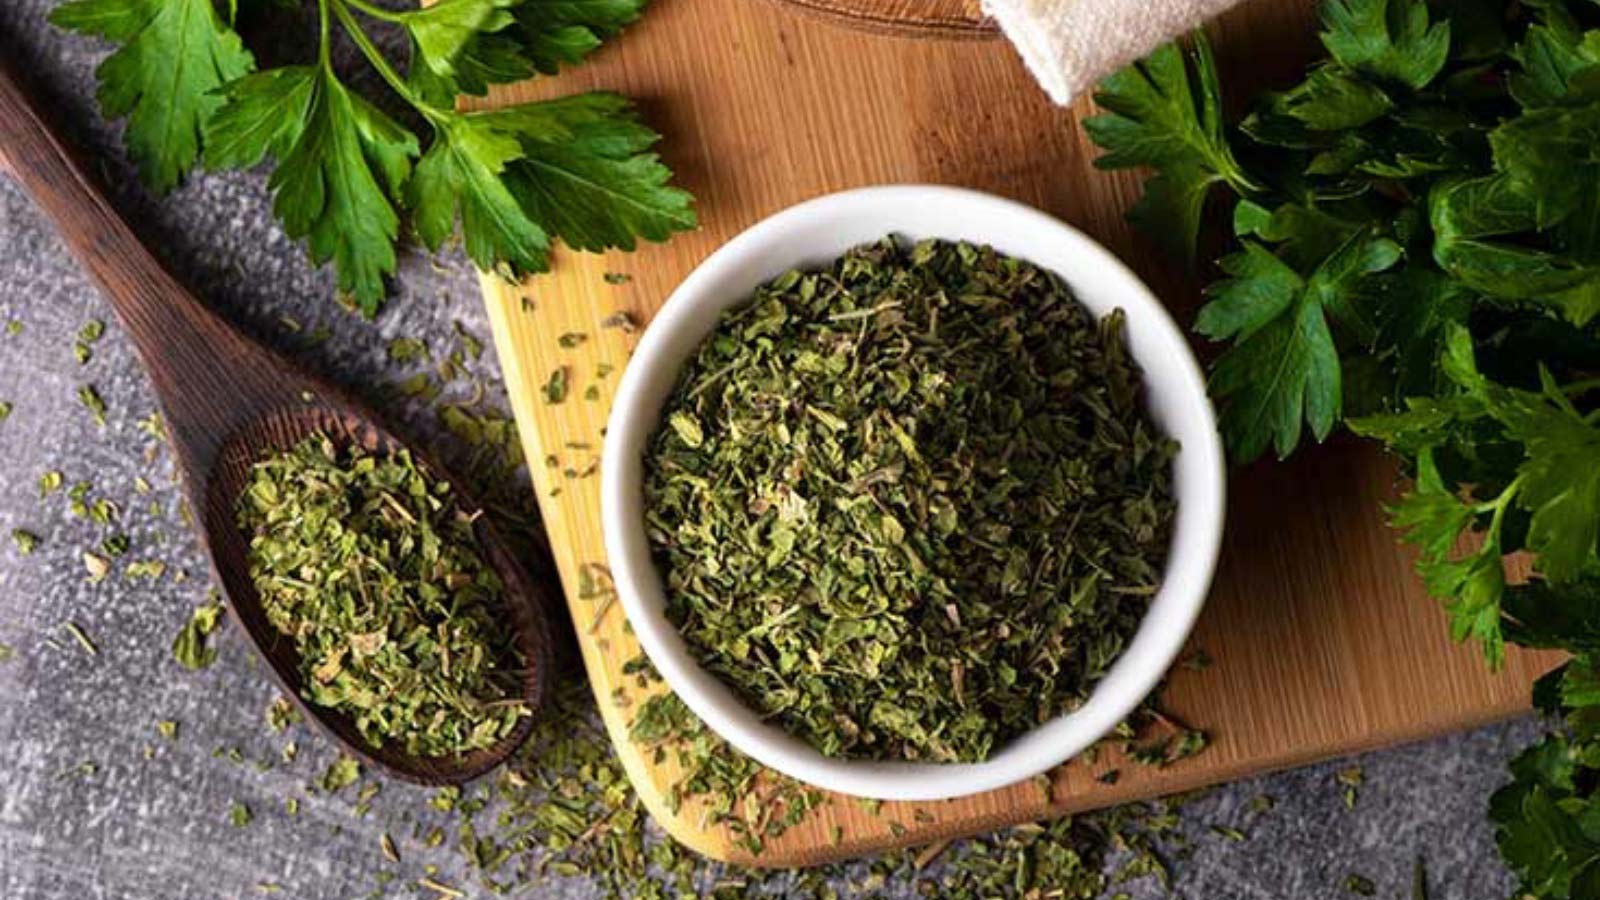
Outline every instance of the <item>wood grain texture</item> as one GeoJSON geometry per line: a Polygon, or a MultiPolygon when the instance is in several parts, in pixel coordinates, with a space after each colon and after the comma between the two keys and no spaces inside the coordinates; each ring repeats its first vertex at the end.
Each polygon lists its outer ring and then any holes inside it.
{"type": "MultiPolygon", "coordinates": [[[[1222,570],[1192,642],[1217,661],[1206,671],[1177,670],[1165,697],[1171,712],[1214,735],[1214,746],[1197,758],[1163,769],[1121,766],[1111,755],[1056,770],[1048,800],[1031,784],[946,803],[885,803],[876,816],[840,796],[751,859],[719,829],[703,827],[693,804],[672,815],[662,798],[677,774],[671,765],[654,766],[626,736],[628,705],[638,700],[620,666],[639,651],[619,611],[576,596],[579,565],[604,562],[597,477],[590,477],[617,372],[599,379],[596,367],[625,365],[635,337],[600,324],[618,310],[646,323],[675,285],[712,249],[768,213],[824,192],[882,182],[940,182],[983,189],[1039,206],[1085,230],[1132,264],[1186,324],[1198,301],[1196,283],[1131,233],[1122,215],[1138,194],[1138,177],[1093,170],[1093,150],[1077,123],[1090,106],[1052,108],[1005,43],[907,41],[832,28],[746,0],[658,0],[640,25],[571,76],[500,90],[488,103],[531,99],[593,87],[617,88],[642,99],[649,120],[666,133],[661,152],[699,199],[702,229],[630,255],[560,255],[553,273],[519,287],[488,277],[483,284],[510,394],[595,693],[626,768],[651,812],[677,839],[704,854],[763,866],[804,865],[1172,792],[1485,723],[1526,710],[1530,681],[1553,664],[1554,656],[1513,652],[1502,674],[1488,675],[1475,647],[1452,645],[1436,602],[1426,597],[1380,511],[1396,487],[1396,472],[1373,446],[1347,439],[1304,451],[1288,464],[1262,463],[1234,472],[1222,570]],[[574,387],[564,403],[547,404],[538,391],[553,370],[564,366],[574,387]],[[588,341],[567,350],[556,339],[569,331],[588,335],[588,341]],[[1113,766],[1124,769],[1115,786],[1096,779],[1113,766]],[[628,284],[607,284],[606,272],[628,273],[628,284]]],[[[1310,2],[1265,0],[1247,5],[1213,26],[1227,84],[1257,87],[1296,72],[1314,47],[1310,2]]]]}
{"type": "Polygon", "coordinates": [[[767,0],[839,26],[910,38],[981,40],[998,38],[1000,33],[995,23],[984,14],[981,0],[767,0]]]}
{"type": "MultiPolygon", "coordinates": [[[[299,661],[293,644],[269,622],[248,572],[246,540],[236,523],[236,502],[254,463],[267,453],[287,449],[315,432],[377,452],[407,447],[421,465],[447,480],[466,510],[479,508],[465,486],[391,431],[375,413],[334,385],[307,374],[282,357],[240,334],[180,284],[111,207],[73,154],[33,106],[16,77],[0,57],[0,168],[17,180],[56,227],[73,254],[99,285],[134,343],[153,384],[186,497],[231,612],[282,689],[320,730],[356,758],[410,781],[431,784],[458,784],[495,768],[526,739],[533,726],[531,716],[495,745],[458,756],[417,758],[392,742],[378,749],[367,744],[349,715],[302,701],[299,661]]],[[[525,659],[524,696],[535,707],[545,698],[551,669],[551,643],[541,590],[484,515],[473,526],[487,558],[507,587],[507,614],[525,659]]]]}

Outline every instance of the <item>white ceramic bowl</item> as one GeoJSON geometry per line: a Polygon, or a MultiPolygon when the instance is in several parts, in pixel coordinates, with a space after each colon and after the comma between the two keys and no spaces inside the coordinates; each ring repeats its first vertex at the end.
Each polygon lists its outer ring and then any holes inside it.
{"type": "Polygon", "coordinates": [[[1179,652],[1205,600],[1218,554],[1224,518],[1224,458],[1201,371],[1181,332],[1145,285],[1111,253],[1074,228],[1025,205],[979,192],[941,186],[899,185],[850,190],[801,203],[757,223],[714,252],[683,281],[648,327],[625,370],[612,408],[602,455],[602,512],[606,548],[620,601],[644,649],[667,683],[698,716],[736,748],[768,766],[814,786],[853,795],[892,800],[934,800],[968,795],[1011,784],[1048,770],[1081,752],[1127,717],[1158,682],[1179,652]],[[757,716],[731,689],[699,665],[666,615],[662,580],[653,562],[643,521],[642,456],[683,365],[713,329],[725,309],[749,298],[756,287],[789,269],[822,268],[852,247],[892,233],[911,239],[936,237],[984,244],[1062,274],[1083,304],[1099,318],[1115,308],[1125,309],[1130,350],[1142,369],[1150,414],[1163,430],[1182,444],[1174,466],[1177,518],[1163,583],[1132,641],[1084,705],[1015,739],[982,763],[958,764],[831,759],[757,716]]]}

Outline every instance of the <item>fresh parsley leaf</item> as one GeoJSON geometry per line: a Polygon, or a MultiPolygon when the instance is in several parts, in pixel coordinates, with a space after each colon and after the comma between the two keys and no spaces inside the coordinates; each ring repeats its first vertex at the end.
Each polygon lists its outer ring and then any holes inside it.
{"type": "Polygon", "coordinates": [[[1547,305],[1559,309],[1573,324],[1585,324],[1600,312],[1600,266],[1590,266],[1528,241],[1494,240],[1505,237],[1522,235],[1538,228],[1537,202],[1505,175],[1488,175],[1477,178],[1443,181],[1429,196],[1429,216],[1434,235],[1433,258],[1443,270],[1468,287],[1494,297],[1547,305]]]}
{"type": "Polygon", "coordinates": [[[636,236],[657,242],[698,225],[689,193],[669,185],[671,173],[649,149],[660,137],[637,120],[631,104],[619,94],[594,92],[505,112],[510,117],[534,116],[535,120],[553,123],[538,132],[526,127],[519,131],[524,156],[507,180],[531,215],[572,248],[595,251],[613,248],[633,250],[636,236]]]}
{"type": "Polygon", "coordinates": [[[524,0],[517,13],[528,58],[541,73],[554,74],[560,66],[576,64],[600,45],[601,41],[614,35],[639,17],[647,0],[524,0]]]}
{"type": "Polygon", "coordinates": [[[1358,128],[1382,116],[1393,108],[1393,103],[1381,88],[1349,72],[1334,67],[1325,67],[1314,71],[1304,82],[1274,97],[1274,110],[1297,120],[1311,131],[1338,131],[1358,128]]]}
{"type": "Polygon", "coordinates": [[[199,157],[204,123],[223,101],[216,93],[219,87],[253,70],[255,61],[236,33],[219,16],[211,0],[76,0],[53,9],[49,19],[57,26],[105,38],[123,45],[98,67],[99,99],[107,117],[128,119],[123,138],[147,186],[161,193],[172,188],[199,157]]]}
{"type": "Polygon", "coordinates": [[[1600,432],[1584,413],[1578,411],[1546,372],[1542,392],[1502,389],[1493,392],[1492,414],[1505,426],[1507,437],[1523,445],[1526,458],[1518,468],[1519,502],[1532,513],[1526,540],[1528,548],[1536,553],[1538,569],[1553,582],[1570,581],[1593,564],[1600,531],[1600,465],[1600,432]]]}
{"type": "Polygon", "coordinates": [[[1321,35],[1322,42],[1337,62],[1348,68],[1419,89],[1429,84],[1444,67],[1450,51],[1450,24],[1444,21],[1430,23],[1429,4],[1420,0],[1332,0],[1323,6],[1322,17],[1325,28],[1321,35]]]}
{"type": "Polygon", "coordinates": [[[1596,73],[1600,66],[1600,31],[1583,32],[1561,3],[1541,4],[1540,12],[1544,20],[1528,28],[1522,40],[1510,53],[1520,70],[1512,75],[1509,84],[1510,95],[1526,108],[1539,108],[1565,103],[1576,94],[1592,89],[1596,84],[1596,73]]]}
{"type": "Polygon", "coordinates": [[[1210,46],[1203,33],[1196,32],[1189,63],[1177,44],[1166,45],[1136,64],[1103,80],[1094,98],[1109,113],[1085,119],[1083,126],[1092,139],[1106,151],[1094,164],[1108,170],[1150,165],[1159,171],[1145,183],[1143,196],[1128,217],[1187,258],[1193,258],[1205,200],[1215,185],[1226,184],[1242,195],[1250,193],[1255,186],[1234,158],[1222,122],[1220,90],[1210,46]]]}
{"type": "Polygon", "coordinates": [[[1433,459],[1433,451],[1427,448],[1418,455],[1416,479],[1411,489],[1390,509],[1391,523],[1421,550],[1416,567],[1431,595],[1444,600],[1450,619],[1450,632],[1456,641],[1471,637],[1481,642],[1490,669],[1499,669],[1504,663],[1504,638],[1501,628],[1501,599],[1506,587],[1500,534],[1509,496],[1491,503],[1492,518],[1478,549],[1460,558],[1451,558],[1450,552],[1457,541],[1486,510],[1479,505],[1466,503],[1443,483],[1433,459]]]}
{"type": "Polygon", "coordinates": [[[352,296],[365,314],[375,313],[385,294],[384,278],[394,271],[399,218],[394,203],[411,171],[411,158],[418,153],[416,137],[359,96],[351,93],[324,64],[310,74],[311,90],[296,137],[280,159],[268,185],[275,195],[274,209],[291,238],[306,240],[313,263],[334,261],[339,289],[352,296]]]}
{"type": "Polygon", "coordinates": [[[205,135],[205,164],[211,169],[252,167],[268,156],[280,159],[286,156],[304,131],[311,103],[319,87],[319,72],[311,66],[288,66],[252,74],[232,82],[221,90],[225,102],[207,123],[205,135]]]}
{"type": "Polygon", "coordinates": [[[430,249],[437,249],[454,233],[459,210],[466,255],[485,270],[502,263],[513,276],[543,270],[548,266],[549,234],[530,218],[503,178],[507,165],[523,155],[512,121],[500,113],[470,113],[447,116],[436,128],[434,141],[418,166],[407,191],[417,235],[430,249]]]}
{"type": "Polygon", "coordinates": [[[1258,251],[1245,250],[1246,257],[1224,265],[1234,275],[1201,313],[1198,326],[1214,337],[1238,336],[1238,342],[1214,364],[1211,381],[1212,394],[1221,406],[1222,431],[1231,455],[1237,460],[1252,460],[1271,445],[1280,457],[1288,455],[1299,442],[1303,421],[1318,442],[1329,434],[1342,408],[1340,359],[1324,313],[1343,309],[1362,276],[1389,268],[1399,260],[1400,250],[1393,242],[1362,232],[1352,235],[1304,280],[1284,267],[1272,267],[1258,251]],[[1265,312],[1248,309],[1253,301],[1265,312]]]}
{"type": "Polygon", "coordinates": [[[433,4],[394,15],[394,20],[406,30],[413,44],[413,65],[427,68],[445,100],[456,90],[482,94],[489,83],[518,79],[532,74],[531,68],[517,56],[515,43],[497,34],[517,21],[511,10],[521,0],[441,0],[433,4]]]}
{"type": "Polygon", "coordinates": [[[1507,622],[1506,629],[1508,638],[1525,646],[1566,650],[1576,653],[1600,653],[1600,577],[1590,575],[1558,586],[1537,577],[1509,588],[1503,601],[1507,622]]]}
{"type": "Polygon", "coordinates": [[[123,43],[101,68],[102,94],[108,114],[128,116],[128,144],[152,185],[165,189],[200,157],[209,168],[249,167],[270,159],[274,209],[291,238],[304,240],[313,263],[333,262],[340,291],[366,315],[376,312],[396,263],[395,244],[406,213],[423,242],[436,249],[460,226],[467,252],[480,268],[520,276],[545,271],[552,239],[586,250],[633,249],[638,238],[661,240],[697,224],[690,195],[669,185],[671,173],[650,150],[659,136],[639,122],[625,98],[599,92],[483,113],[457,112],[454,98],[577,62],[640,15],[645,0],[444,0],[402,11],[359,0],[325,0],[317,5],[320,26],[316,62],[253,73],[252,57],[209,0],[73,0],[54,13],[56,24],[123,43]],[[341,81],[330,62],[335,23],[392,91],[428,123],[434,139],[424,152],[415,135],[341,81]],[[404,76],[366,32],[365,18],[402,30],[413,52],[404,76]]]}
{"type": "MultiPolygon", "coordinates": [[[[1600,20],[1590,0],[1450,0],[1323,0],[1323,42],[1332,57],[1312,66],[1300,84],[1258,98],[1233,138],[1233,151],[1250,169],[1234,211],[1233,244],[1195,324],[1199,332],[1234,344],[1214,364],[1211,385],[1232,457],[1246,461],[1270,443],[1282,454],[1295,446],[1304,422],[1315,436],[1342,412],[1352,432],[1382,441],[1415,480],[1389,511],[1392,523],[1417,550],[1416,567],[1430,594],[1443,601],[1454,637],[1480,642],[1490,667],[1502,666],[1507,642],[1574,653],[1571,661],[1533,684],[1534,705],[1561,718],[1556,732],[1512,763],[1513,783],[1494,796],[1490,809],[1502,855],[1528,900],[1600,898],[1600,473],[1600,228],[1600,20]],[[1350,279],[1324,278],[1333,291],[1313,291],[1322,269],[1353,243],[1393,241],[1350,279]],[[1508,584],[1506,558],[1514,554],[1532,561],[1532,576],[1508,584]]],[[[1125,156],[1125,145],[1184,148],[1129,160],[1184,174],[1203,169],[1189,137],[1203,116],[1141,115],[1094,139],[1125,156]]],[[[1179,181],[1194,197],[1138,224],[1148,231],[1185,234],[1210,184],[1203,176],[1179,181]]],[[[1150,83],[1136,66],[1110,82],[1119,85],[1150,83]]],[[[1175,47],[1160,56],[1182,61],[1175,47]]]]}
{"type": "Polygon", "coordinates": [[[1595,152],[1600,143],[1600,100],[1588,104],[1531,110],[1495,129],[1490,136],[1496,166],[1509,177],[1512,187],[1533,203],[1534,225],[1537,230],[1556,229],[1555,237],[1567,252],[1586,260],[1600,259],[1600,159],[1595,152]]]}
{"type": "Polygon", "coordinates": [[[658,136],[635,120],[629,103],[619,95],[597,92],[488,112],[456,114],[443,118],[434,144],[418,167],[409,192],[419,236],[429,247],[437,247],[453,232],[458,210],[467,252],[482,267],[501,259],[515,276],[547,268],[550,237],[558,237],[574,248],[597,251],[614,247],[633,250],[636,235],[657,241],[696,225],[690,195],[666,184],[671,174],[648,150],[658,136]]]}

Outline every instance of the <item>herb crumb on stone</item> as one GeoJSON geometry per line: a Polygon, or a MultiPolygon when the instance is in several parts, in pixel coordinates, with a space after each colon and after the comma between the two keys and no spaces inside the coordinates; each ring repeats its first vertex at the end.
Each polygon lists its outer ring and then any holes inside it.
{"type": "Polygon", "coordinates": [[[75,622],[68,621],[62,626],[90,656],[97,656],[99,652],[97,645],[93,642],[85,630],[75,622]]]}
{"type": "Polygon", "coordinates": [[[12,528],[11,537],[19,553],[23,555],[32,554],[38,546],[41,540],[37,534],[22,528],[12,528]]]}
{"type": "Polygon", "coordinates": [[[107,407],[104,400],[93,385],[83,385],[78,388],[77,395],[80,402],[88,411],[96,424],[102,427],[106,426],[106,417],[107,407]]]}
{"type": "Polygon", "coordinates": [[[222,606],[220,601],[214,596],[194,610],[175,639],[172,647],[173,655],[181,665],[192,670],[206,668],[215,661],[218,651],[208,645],[208,636],[214,632],[221,620],[222,606]]]}

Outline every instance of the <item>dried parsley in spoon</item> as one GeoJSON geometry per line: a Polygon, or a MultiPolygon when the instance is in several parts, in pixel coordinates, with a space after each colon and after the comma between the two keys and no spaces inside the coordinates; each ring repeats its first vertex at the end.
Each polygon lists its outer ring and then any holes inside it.
{"type": "Polygon", "coordinates": [[[350,714],[363,737],[375,747],[394,741],[412,755],[439,756],[489,747],[511,731],[528,710],[519,696],[522,660],[503,621],[503,587],[497,575],[481,558],[472,527],[472,515],[458,507],[447,483],[428,475],[403,449],[380,457],[356,447],[339,448],[327,436],[315,435],[286,452],[257,462],[239,499],[238,522],[248,539],[248,566],[270,624],[295,642],[305,700],[350,714]]]}
{"type": "Polygon", "coordinates": [[[764,715],[831,757],[980,761],[1011,738],[1081,704],[1129,640],[1161,578],[1175,508],[1170,480],[1176,444],[1155,430],[1141,404],[1139,371],[1127,353],[1120,311],[1097,323],[1058,276],[985,247],[934,241],[907,247],[888,239],[852,250],[824,271],[784,274],[726,316],[687,366],[646,453],[647,530],[667,588],[667,612],[698,659],[764,715]]]}

